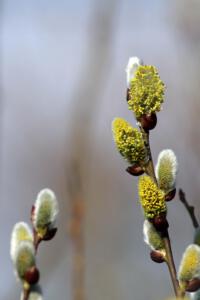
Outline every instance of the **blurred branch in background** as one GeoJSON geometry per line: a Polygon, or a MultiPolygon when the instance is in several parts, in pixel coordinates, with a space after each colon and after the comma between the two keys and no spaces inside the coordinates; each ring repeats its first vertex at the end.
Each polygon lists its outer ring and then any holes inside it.
{"type": "Polygon", "coordinates": [[[103,1],[92,1],[93,6],[91,10],[91,14],[88,33],[89,38],[88,43],[88,49],[86,61],[82,67],[75,87],[75,91],[73,99],[74,107],[72,115],[70,145],[71,149],[71,164],[68,170],[68,174],[71,174],[71,179],[67,181],[70,195],[70,205],[71,217],[69,229],[73,244],[72,281],[72,300],[86,300],[84,279],[85,273],[85,260],[84,237],[85,205],[84,186],[84,164],[87,160],[86,157],[91,152],[89,139],[91,135],[91,130],[98,114],[98,110],[101,104],[100,100],[106,86],[108,79],[111,62],[113,38],[116,25],[116,20],[119,4],[119,0],[103,1]]]}
{"type": "Polygon", "coordinates": [[[3,121],[3,48],[2,39],[3,33],[4,15],[4,1],[2,0],[0,2],[0,187],[1,185],[2,173],[1,169],[2,165],[2,139],[3,121]]]}
{"type": "Polygon", "coordinates": [[[193,177],[193,181],[192,189],[190,193],[190,198],[193,199],[193,203],[198,214],[200,213],[199,206],[198,197],[195,196],[199,194],[199,167],[198,169],[200,158],[200,145],[199,141],[200,137],[199,126],[199,116],[200,112],[199,97],[200,59],[200,2],[197,0],[192,0],[188,2],[187,0],[177,0],[174,11],[175,15],[175,28],[178,33],[180,38],[178,42],[181,46],[180,65],[179,70],[182,71],[182,75],[183,97],[185,96],[188,103],[187,108],[187,117],[190,121],[185,128],[186,148],[191,158],[189,172],[193,173],[196,166],[196,176],[193,177]]]}
{"type": "Polygon", "coordinates": [[[199,226],[199,224],[195,214],[195,210],[194,206],[191,206],[188,202],[186,198],[185,194],[182,189],[179,189],[179,198],[181,202],[182,202],[186,209],[187,210],[192,222],[194,228],[198,228],[199,226]]]}

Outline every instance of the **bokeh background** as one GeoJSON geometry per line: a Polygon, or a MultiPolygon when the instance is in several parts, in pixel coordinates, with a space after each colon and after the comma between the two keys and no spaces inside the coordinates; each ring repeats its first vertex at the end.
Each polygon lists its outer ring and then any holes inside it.
{"type": "MultiPolygon", "coordinates": [[[[137,196],[137,180],[125,172],[126,164],[115,149],[111,132],[111,122],[115,116],[121,116],[135,124],[132,113],[128,111],[125,99],[126,84],[125,69],[129,56],[140,56],[146,64],[153,64],[159,68],[160,75],[167,87],[165,104],[158,116],[158,125],[151,135],[151,141],[154,160],[163,148],[172,148],[177,155],[179,163],[178,187],[185,189],[188,200],[195,205],[197,214],[200,218],[200,140],[199,121],[200,106],[199,102],[200,80],[200,2],[196,0],[154,0],[150,1],[116,0],[59,0],[55,1],[47,0],[0,0],[0,38],[1,42],[0,81],[0,253],[0,300],[19,300],[20,286],[15,279],[9,253],[10,234],[13,226],[17,221],[23,220],[29,222],[29,212],[39,190],[45,187],[53,189],[57,195],[60,207],[60,214],[58,222],[59,231],[55,239],[48,243],[42,244],[39,250],[38,262],[41,272],[41,283],[44,293],[44,298],[50,300],[123,300],[161,300],[173,293],[166,266],[154,264],[149,258],[149,249],[144,245],[142,233],[143,218],[137,196]],[[85,206],[78,229],[69,230],[73,217],[73,204],[78,200],[85,206]],[[82,287],[79,296],[74,295],[74,289],[82,287]],[[73,262],[80,257],[78,266],[73,262]],[[78,272],[83,276],[77,280],[78,272]]],[[[177,196],[175,201],[169,204],[170,231],[175,259],[178,266],[184,248],[193,240],[193,230],[191,222],[177,196]]]]}

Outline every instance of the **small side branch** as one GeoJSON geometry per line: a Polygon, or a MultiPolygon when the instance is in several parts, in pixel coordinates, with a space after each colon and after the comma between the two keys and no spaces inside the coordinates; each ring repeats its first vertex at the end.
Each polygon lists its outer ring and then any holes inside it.
{"type": "Polygon", "coordinates": [[[188,212],[193,224],[194,228],[198,228],[199,227],[199,223],[195,215],[195,211],[193,210],[195,210],[194,206],[189,205],[189,204],[185,196],[185,194],[181,188],[179,191],[179,198],[180,200],[183,204],[188,212]]]}

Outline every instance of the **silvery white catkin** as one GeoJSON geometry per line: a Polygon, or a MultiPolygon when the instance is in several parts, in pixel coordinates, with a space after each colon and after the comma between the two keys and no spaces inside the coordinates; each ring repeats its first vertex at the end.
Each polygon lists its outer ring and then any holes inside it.
{"type": "Polygon", "coordinates": [[[15,268],[16,274],[19,279],[23,279],[25,274],[27,270],[34,266],[35,266],[35,249],[33,243],[30,241],[21,241],[18,247],[17,247],[13,261],[15,268]]]}
{"type": "Polygon", "coordinates": [[[21,241],[29,241],[33,242],[33,234],[31,229],[27,223],[23,222],[17,222],[13,228],[11,236],[10,249],[10,254],[13,261],[15,257],[17,249],[21,241]]]}
{"type": "Polygon", "coordinates": [[[175,154],[172,150],[168,149],[161,151],[158,157],[158,158],[155,171],[156,171],[156,175],[158,182],[159,188],[163,190],[163,191],[167,193],[174,189],[175,187],[177,173],[178,167],[177,159],[175,154]]]}
{"type": "Polygon", "coordinates": [[[130,57],[126,68],[127,80],[127,88],[131,87],[130,86],[131,81],[134,77],[135,73],[137,69],[140,65],[144,65],[143,64],[142,60],[137,57],[130,57]]]}
{"type": "Polygon", "coordinates": [[[147,220],[145,220],[143,226],[143,230],[144,240],[147,245],[153,250],[163,250],[165,248],[163,239],[162,239],[160,235],[156,230],[152,224],[147,220]]]}
{"type": "Polygon", "coordinates": [[[43,189],[38,195],[36,201],[34,205],[33,220],[33,224],[36,230],[40,228],[50,227],[54,227],[58,212],[58,203],[55,195],[54,192],[49,189],[43,189]]]}

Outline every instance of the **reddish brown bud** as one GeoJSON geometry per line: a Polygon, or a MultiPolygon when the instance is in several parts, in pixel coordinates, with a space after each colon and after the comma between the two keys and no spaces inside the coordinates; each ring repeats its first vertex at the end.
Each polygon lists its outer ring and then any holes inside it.
{"type": "Polygon", "coordinates": [[[153,251],[150,252],[150,256],[152,260],[153,261],[157,263],[163,263],[165,261],[163,257],[163,254],[161,252],[153,250],[153,251]]]}
{"type": "Polygon", "coordinates": [[[127,103],[129,101],[131,97],[130,96],[130,90],[131,89],[127,88],[126,97],[127,103]]]}
{"type": "Polygon", "coordinates": [[[53,239],[57,231],[57,228],[51,228],[53,229],[49,229],[45,235],[42,239],[42,240],[47,241],[48,241],[52,239],[53,239]]]}
{"type": "Polygon", "coordinates": [[[193,292],[197,291],[200,287],[200,279],[196,278],[192,279],[192,280],[188,282],[186,289],[187,292],[193,292]]]}
{"type": "Polygon", "coordinates": [[[165,196],[165,201],[170,201],[175,197],[176,193],[176,188],[174,189],[167,194],[165,196]]]}
{"type": "Polygon", "coordinates": [[[130,174],[134,176],[139,176],[143,174],[144,172],[143,168],[137,165],[134,165],[127,167],[126,171],[130,174]]]}
{"type": "Polygon", "coordinates": [[[139,119],[141,120],[139,120],[142,127],[145,131],[148,131],[154,129],[157,123],[157,117],[155,113],[150,114],[144,115],[139,119]]]}
{"type": "Polygon", "coordinates": [[[25,281],[29,283],[31,285],[32,285],[36,284],[39,280],[40,274],[39,275],[39,270],[34,266],[32,267],[28,270],[26,272],[24,276],[25,281]]]}
{"type": "Polygon", "coordinates": [[[165,232],[169,226],[168,222],[166,218],[166,215],[164,214],[157,216],[151,220],[151,221],[156,229],[157,230],[160,232],[165,232]]]}

